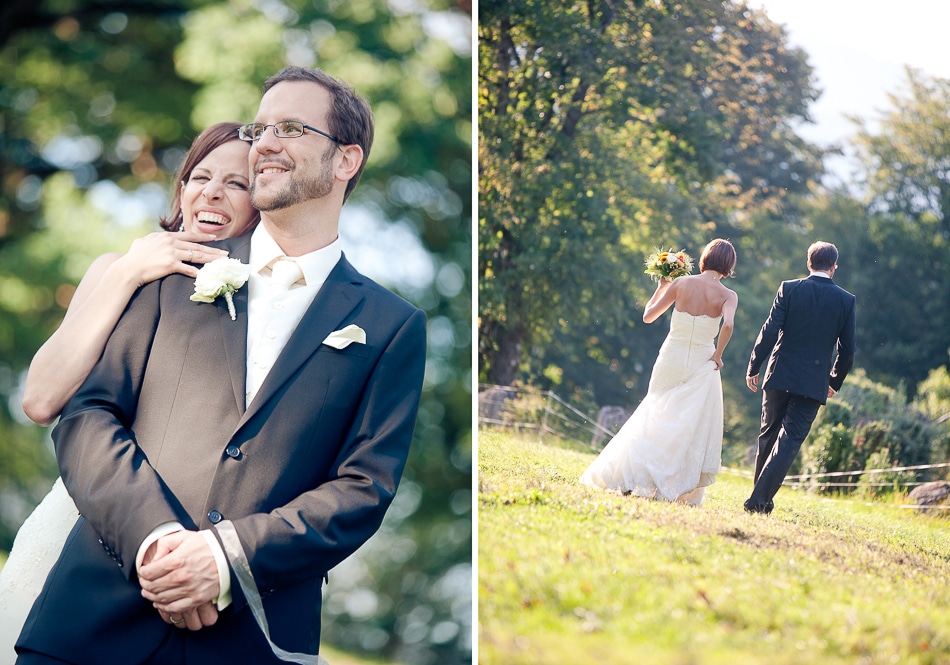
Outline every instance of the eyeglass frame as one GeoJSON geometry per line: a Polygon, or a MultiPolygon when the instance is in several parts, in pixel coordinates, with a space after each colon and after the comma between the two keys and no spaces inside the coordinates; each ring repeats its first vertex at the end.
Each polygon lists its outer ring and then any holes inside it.
{"type": "Polygon", "coordinates": [[[245,124],[238,128],[238,138],[249,143],[254,143],[260,140],[268,127],[273,127],[275,130],[275,137],[279,139],[288,138],[298,138],[304,135],[303,129],[309,130],[327,138],[340,145],[344,145],[344,142],[338,138],[330,134],[299,121],[289,120],[284,120],[272,124],[252,123],[245,124]],[[301,126],[301,134],[294,136],[283,136],[278,133],[277,125],[285,124],[290,123],[301,126]],[[244,135],[245,129],[257,126],[261,126],[261,134],[258,138],[246,137],[244,135]]]}

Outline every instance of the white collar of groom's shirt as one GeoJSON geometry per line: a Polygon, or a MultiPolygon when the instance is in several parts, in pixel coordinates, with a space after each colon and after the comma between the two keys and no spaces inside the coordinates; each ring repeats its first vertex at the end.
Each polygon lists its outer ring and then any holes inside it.
{"type": "MultiPolygon", "coordinates": [[[[342,246],[339,236],[330,245],[298,257],[292,257],[302,270],[307,285],[319,288],[339,261],[342,255],[342,246]]],[[[259,224],[253,232],[251,237],[249,263],[252,273],[259,274],[272,263],[285,254],[265,229],[263,224],[259,224]]]]}
{"type": "Polygon", "coordinates": [[[826,272],[820,271],[811,271],[809,276],[818,276],[826,278],[831,279],[830,275],[826,272]]]}

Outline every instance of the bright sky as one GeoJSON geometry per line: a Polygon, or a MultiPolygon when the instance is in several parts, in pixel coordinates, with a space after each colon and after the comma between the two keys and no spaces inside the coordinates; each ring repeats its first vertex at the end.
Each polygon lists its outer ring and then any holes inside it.
{"type": "MultiPolygon", "coordinates": [[[[854,133],[854,126],[843,117],[846,112],[873,121],[888,107],[887,93],[904,93],[906,77],[903,66],[908,65],[931,77],[950,78],[950,54],[946,47],[947,31],[950,26],[950,3],[946,0],[904,0],[899,3],[884,3],[865,0],[749,0],[749,7],[763,8],[774,22],[785,24],[791,44],[807,52],[822,94],[810,110],[815,124],[803,127],[799,132],[803,137],[823,145],[846,139],[854,133]]],[[[829,163],[829,167],[840,173],[844,165],[829,163]]]]}

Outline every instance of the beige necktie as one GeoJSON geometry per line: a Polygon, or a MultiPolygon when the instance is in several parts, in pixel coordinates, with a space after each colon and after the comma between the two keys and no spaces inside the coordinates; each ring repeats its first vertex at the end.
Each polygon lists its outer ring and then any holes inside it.
{"type": "Polygon", "coordinates": [[[303,274],[298,264],[292,259],[284,257],[273,264],[270,280],[271,287],[275,290],[280,291],[288,290],[291,286],[302,278],[303,274]]]}

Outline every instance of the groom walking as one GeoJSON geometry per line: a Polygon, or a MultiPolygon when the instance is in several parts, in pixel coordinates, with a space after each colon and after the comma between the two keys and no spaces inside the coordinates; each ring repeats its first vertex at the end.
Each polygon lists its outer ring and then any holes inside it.
{"type": "Polygon", "coordinates": [[[853,364],[856,331],[855,296],[837,286],[832,279],[837,267],[838,251],[834,245],[826,242],[816,242],[809,246],[807,264],[810,274],[808,278],[783,282],[779,288],[768,318],[762,328],[753,349],[747,372],[747,386],[756,393],[760,368],[768,356],[768,363],[763,384],[761,428],[757,444],[753,492],[744,505],[746,512],[769,514],[773,508],[773,500],[808,433],[821,405],[839,390],[853,364]]]}
{"type": "Polygon", "coordinates": [[[60,663],[117,665],[148,664],[318,663],[322,585],[328,571],[361,546],[376,531],[393,498],[406,461],[420,397],[425,361],[425,318],[423,312],[358,273],[342,254],[338,232],[341,207],[360,176],[373,139],[373,117],[367,103],[348,86],[320,71],[289,67],[266,82],[255,122],[241,127],[240,137],[248,142],[252,201],[263,219],[252,235],[219,243],[250,270],[248,282],[236,279],[233,320],[224,297],[200,303],[190,301],[196,283],[179,273],[141,287],[119,322],[96,368],[64,411],[53,435],[62,477],[81,514],[17,641],[18,664],[60,663]]]}

